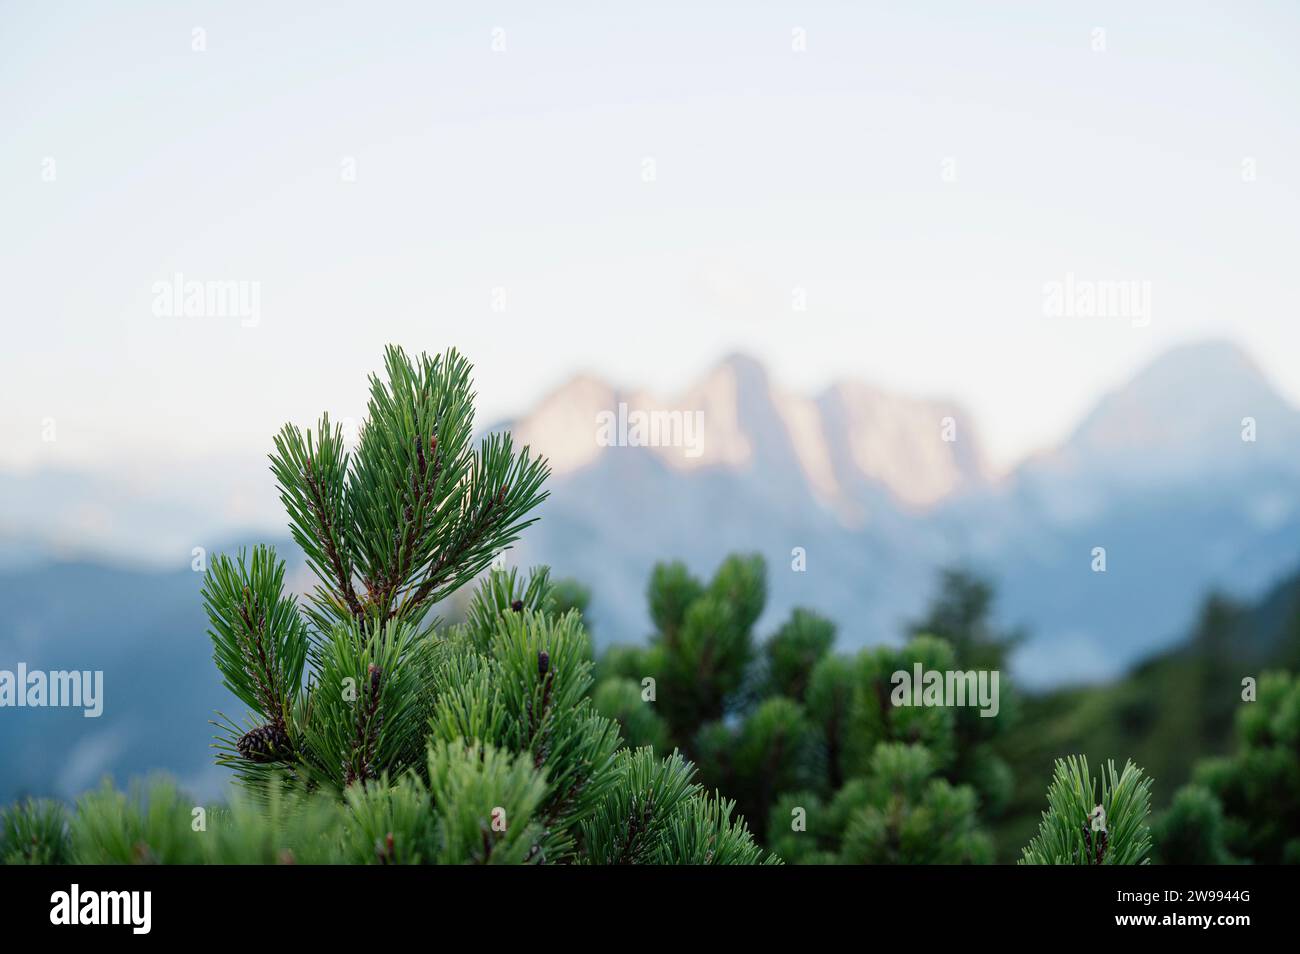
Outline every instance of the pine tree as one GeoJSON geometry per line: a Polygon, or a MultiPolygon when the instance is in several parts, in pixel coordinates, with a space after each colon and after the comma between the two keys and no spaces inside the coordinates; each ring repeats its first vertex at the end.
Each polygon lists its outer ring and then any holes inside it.
{"type": "MultiPolygon", "coordinates": [[[[1001,631],[992,624],[995,592],[991,583],[966,569],[950,568],[942,571],[936,593],[924,616],[910,625],[909,632],[913,638],[928,636],[944,640],[952,649],[955,667],[961,670],[996,671],[1006,675],[1013,650],[1024,642],[1026,635],[1022,630],[1001,631]]],[[[999,717],[986,719],[975,707],[960,708],[955,711],[953,760],[944,773],[948,778],[972,784],[979,796],[984,816],[991,818],[1002,814],[1014,789],[1011,769],[998,748],[1008,728],[1019,722],[1018,695],[1002,680],[999,717]]]]}
{"type": "MultiPolygon", "coordinates": [[[[754,863],[765,859],[730,802],[698,783],[695,768],[679,754],[623,747],[619,725],[591,705],[592,648],[578,611],[555,606],[586,598],[570,586],[558,594],[546,571],[491,570],[478,586],[461,623],[443,627],[432,609],[475,578],[536,519],[531,513],[544,498],[548,464],[499,433],[473,443],[471,365],[455,352],[412,360],[400,348],[387,349],[385,379],[372,377],[367,419],[354,450],[346,448],[341,428],[324,415],[313,431],[287,425],[276,438],[271,462],[294,537],[318,581],[303,605],[285,589],[285,565],[268,546],[214,559],[202,587],[215,661],[225,684],[249,712],[242,720],[218,718],[217,761],[233,770],[244,791],[228,806],[202,812],[166,781],[85,796],[74,814],[34,803],[4,813],[0,851],[6,861],[155,862],[547,863],[754,863]]],[[[701,696],[692,711],[718,713],[722,700],[701,696]]]]}
{"type": "Polygon", "coordinates": [[[881,741],[874,750],[868,768],[835,791],[827,801],[813,791],[786,794],[773,806],[767,831],[770,846],[788,862],[858,864],[985,864],[993,861],[992,841],[979,827],[978,798],[970,785],[955,786],[937,775],[931,752],[923,745],[881,741]]]}
{"type": "Polygon", "coordinates": [[[613,646],[602,655],[595,699],[600,712],[618,720],[629,738],[663,751],[676,746],[698,761],[706,785],[729,793],[771,847],[787,861],[834,863],[975,863],[992,861],[991,841],[979,828],[980,795],[967,779],[953,774],[961,756],[969,766],[988,767],[961,747],[986,745],[988,730],[981,726],[964,738],[957,733],[961,714],[954,709],[893,706],[891,675],[920,661],[927,669],[952,669],[957,662],[947,642],[928,636],[914,638],[905,648],[864,650],[852,657],[834,654],[835,625],[811,610],[799,609],[761,646],[752,631],[766,600],[765,566],[759,556],[731,556],[707,583],[695,578],[682,563],[658,564],[651,575],[647,599],[656,630],[647,646],[613,646]]]}
{"type": "Polygon", "coordinates": [[[1260,676],[1256,700],[1242,702],[1235,721],[1237,750],[1230,756],[1206,760],[1195,768],[1192,784],[1181,789],[1156,829],[1159,858],[1169,863],[1224,863],[1237,858],[1263,864],[1300,864],[1300,678],[1281,671],[1260,676]]]}
{"type": "Polygon", "coordinates": [[[1217,797],[1203,786],[1192,784],[1180,788],[1169,807],[1153,826],[1156,859],[1159,863],[1169,865],[1214,865],[1234,863],[1234,859],[1227,850],[1225,843],[1225,823],[1222,806],[1217,797]]]}

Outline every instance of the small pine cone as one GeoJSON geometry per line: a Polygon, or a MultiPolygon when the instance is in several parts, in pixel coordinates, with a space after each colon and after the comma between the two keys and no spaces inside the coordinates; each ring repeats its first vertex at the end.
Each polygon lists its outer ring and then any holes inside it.
{"type": "Polygon", "coordinates": [[[538,672],[540,677],[545,677],[549,669],[549,656],[547,652],[543,650],[538,652],[538,672]]]}
{"type": "Polygon", "coordinates": [[[282,760],[290,750],[290,742],[284,727],[275,723],[270,723],[250,730],[237,741],[237,750],[242,757],[252,762],[267,763],[282,760]]]}
{"type": "Polygon", "coordinates": [[[522,600],[514,600],[511,604],[511,608],[514,612],[518,613],[522,612],[524,608],[524,604],[522,600]]]}

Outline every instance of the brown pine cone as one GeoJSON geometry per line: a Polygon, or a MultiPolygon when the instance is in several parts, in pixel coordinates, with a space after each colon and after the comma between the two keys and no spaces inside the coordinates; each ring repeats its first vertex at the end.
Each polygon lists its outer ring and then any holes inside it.
{"type": "Polygon", "coordinates": [[[237,750],[242,757],[252,762],[265,763],[283,760],[291,750],[290,741],[284,727],[274,722],[254,728],[245,734],[237,741],[237,750]]]}

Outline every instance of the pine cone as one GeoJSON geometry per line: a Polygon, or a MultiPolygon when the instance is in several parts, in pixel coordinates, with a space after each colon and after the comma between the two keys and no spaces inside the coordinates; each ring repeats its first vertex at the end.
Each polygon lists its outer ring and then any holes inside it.
{"type": "Polygon", "coordinates": [[[518,613],[522,612],[524,608],[524,604],[522,600],[514,600],[511,604],[511,608],[514,612],[518,613]]]}
{"type": "Polygon", "coordinates": [[[279,761],[285,758],[290,750],[290,741],[284,727],[274,722],[250,730],[237,741],[237,750],[242,757],[252,762],[263,763],[279,761]]]}

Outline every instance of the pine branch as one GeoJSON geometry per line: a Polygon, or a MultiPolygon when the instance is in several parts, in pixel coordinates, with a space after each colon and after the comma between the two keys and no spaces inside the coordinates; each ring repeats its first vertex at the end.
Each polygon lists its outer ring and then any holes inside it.
{"type": "Polygon", "coordinates": [[[1048,790],[1048,810],[1043,812],[1039,832],[1024,850],[1020,864],[1124,865],[1147,864],[1151,841],[1148,823],[1151,781],[1131,762],[1126,763],[1122,772],[1117,772],[1113,762],[1109,762],[1101,774],[1101,798],[1097,800],[1097,784],[1089,772],[1086,757],[1078,756],[1057,761],[1053,780],[1048,790]]]}
{"type": "Polygon", "coordinates": [[[481,573],[501,551],[517,540],[522,531],[535,522],[536,518],[523,519],[549,495],[540,488],[549,474],[549,466],[544,459],[530,458],[528,447],[515,454],[509,434],[484,438],[479,453],[472,455],[469,474],[463,494],[463,504],[448,543],[428,564],[419,583],[408,592],[394,614],[406,617],[417,614],[426,603],[439,601],[481,573]]]}
{"type": "Polygon", "coordinates": [[[363,785],[374,776],[374,763],[376,742],[383,720],[383,714],[379,711],[382,671],[372,663],[368,668],[368,685],[366,695],[358,701],[358,712],[355,738],[350,758],[345,766],[345,786],[351,785],[355,780],[363,785]]]}
{"type": "Polygon", "coordinates": [[[289,517],[292,536],[303,552],[311,569],[321,581],[315,600],[319,612],[315,620],[319,629],[328,629],[331,620],[362,617],[363,609],[354,586],[353,560],[344,494],[349,458],[344,449],[341,426],[331,427],[327,413],[321,418],[314,438],[288,423],[275,438],[276,452],[271,455],[272,470],[277,479],[281,500],[289,517]]]}
{"type": "Polygon", "coordinates": [[[318,528],[318,539],[322,545],[340,591],[354,617],[360,618],[363,612],[352,581],[350,567],[345,565],[336,536],[338,515],[328,508],[320,480],[316,473],[313,460],[309,456],[304,465],[303,478],[309,494],[309,504],[318,528]]]}
{"type": "Polygon", "coordinates": [[[67,814],[61,803],[44,800],[28,800],[20,804],[0,810],[0,864],[7,865],[29,864],[38,865],[67,864],[71,860],[67,814]]]}
{"type": "Polygon", "coordinates": [[[308,640],[294,599],[283,594],[285,565],[269,547],[255,547],[250,557],[242,550],[236,562],[223,555],[216,556],[205,577],[202,592],[214,649],[214,657],[227,688],[263,718],[284,727],[286,710],[300,690],[308,640]]]}
{"type": "Polygon", "coordinates": [[[674,815],[688,800],[702,791],[693,781],[694,768],[675,751],[667,758],[659,761],[648,748],[620,751],[615,764],[616,783],[597,811],[581,825],[583,839],[588,861],[595,864],[629,864],[652,863],[664,853],[674,815]]]}
{"type": "Polygon", "coordinates": [[[314,675],[305,705],[295,710],[302,741],[298,768],[312,784],[342,790],[357,782],[367,782],[386,774],[395,777],[417,765],[421,759],[433,697],[432,688],[437,670],[437,644],[408,624],[371,622],[362,627],[339,624],[312,649],[314,675]]]}

